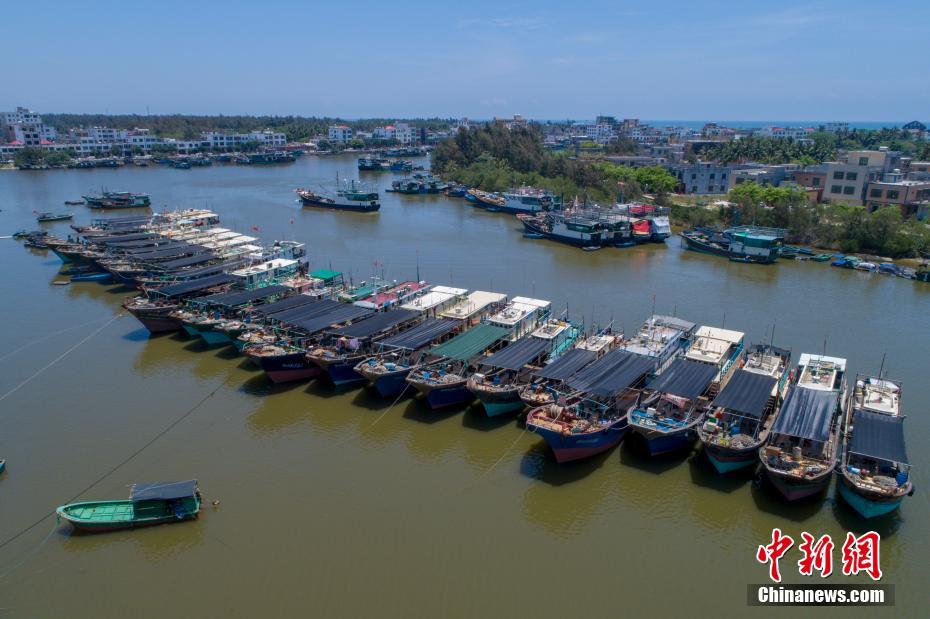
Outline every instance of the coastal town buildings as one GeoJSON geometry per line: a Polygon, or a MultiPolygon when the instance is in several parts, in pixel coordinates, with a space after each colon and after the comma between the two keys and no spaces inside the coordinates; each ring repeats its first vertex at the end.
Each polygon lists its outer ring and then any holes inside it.
{"type": "Polygon", "coordinates": [[[328,130],[328,138],[330,142],[344,144],[353,139],[353,131],[348,125],[331,125],[328,130]]]}

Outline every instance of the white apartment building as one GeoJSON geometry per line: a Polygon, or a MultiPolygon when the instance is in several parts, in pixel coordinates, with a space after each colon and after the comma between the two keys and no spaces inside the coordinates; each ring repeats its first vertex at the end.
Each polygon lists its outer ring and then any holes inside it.
{"type": "Polygon", "coordinates": [[[352,139],[353,135],[352,129],[345,125],[333,125],[329,127],[328,134],[328,138],[331,142],[346,143],[352,139]]]}
{"type": "Polygon", "coordinates": [[[806,138],[813,132],[813,128],[797,127],[781,127],[772,126],[763,128],[760,132],[760,134],[766,137],[779,138],[788,138],[796,140],[806,138]]]}
{"type": "Polygon", "coordinates": [[[45,142],[54,141],[57,137],[57,132],[53,127],[47,126],[43,123],[42,118],[39,114],[24,107],[17,107],[13,112],[0,112],[0,141],[10,142],[17,142],[26,146],[38,146],[45,142]]]}
{"type": "Polygon", "coordinates": [[[284,133],[267,130],[240,134],[232,134],[221,132],[202,132],[200,141],[206,144],[205,148],[216,150],[235,150],[247,143],[257,143],[264,148],[280,148],[286,145],[287,139],[284,133]]]}

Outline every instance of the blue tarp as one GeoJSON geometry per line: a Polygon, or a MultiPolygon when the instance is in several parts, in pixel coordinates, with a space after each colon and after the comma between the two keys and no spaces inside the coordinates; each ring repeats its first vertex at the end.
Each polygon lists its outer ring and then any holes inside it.
{"type": "Polygon", "coordinates": [[[137,484],[132,487],[130,496],[130,500],[134,501],[159,500],[172,500],[193,497],[197,489],[197,484],[196,480],[190,480],[178,482],[159,482],[147,484],[137,484]]]}
{"type": "Polygon", "coordinates": [[[739,369],[712,403],[714,407],[722,407],[758,419],[762,416],[777,381],[774,377],[766,375],[739,369]]]}
{"type": "Polygon", "coordinates": [[[457,320],[430,318],[422,323],[410,329],[379,342],[382,348],[394,348],[408,350],[416,350],[429,344],[452,331],[457,325],[457,320]]]}
{"type": "Polygon", "coordinates": [[[704,394],[718,372],[718,366],[682,358],[676,358],[671,365],[658,376],[649,381],[647,388],[654,391],[674,395],[688,399],[694,399],[704,394]]]}
{"type": "Polygon", "coordinates": [[[203,290],[231,282],[235,279],[230,275],[222,273],[216,275],[182,282],[166,286],[157,290],[159,294],[169,297],[176,297],[203,290]]]}
{"type": "Polygon", "coordinates": [[[839,394],[834,391],[828,391],[795,386],[791,388],[772,429],[772,434],[781,434],[825,443],[829,437],[834,415],[837,409],[839,394]]]}
{"type": "Polygon", "coordinates": [[[361,322],[354,323],[348,326],[339,328],[332,331],[332,335],[363,339],[368,338],[420,317],[420,312],[413,310],[397,309],[378,313],[361,322]]]}
{"type": "Polygon", "coordinates": [[[895,416],[863,410],[855,411],[853,419],[853,433],[849,449],[852,453],[892,462],[908,463],[903,426],[903,417],[895,416]]]}
{"type": "Polygon", "coordinates": [[[541,369],[533,372],[533,376],[540,378],[551,380],[562,381],[566,380],[596,359],[596,353],[590,350],[578,349],[571,349],[554,361],[541,369]]]}
{"type": "Polygon", "coordinates": [[[548,351],[552,341],[532,336],[528,336],[510,344],[501,350],[481,360],[479,364],[483,366],[508,370],[518,370],[528,363],[548,351]]]}
{"type": "Polygon", "coordinates": [[[586,393],[593,396],[604,397],[611,397],[634,385],[642,379],[654,367],[654,359],[620,349],[616,349],[609,352],[577,373],[566,382],[569,387],[586,393]]]}

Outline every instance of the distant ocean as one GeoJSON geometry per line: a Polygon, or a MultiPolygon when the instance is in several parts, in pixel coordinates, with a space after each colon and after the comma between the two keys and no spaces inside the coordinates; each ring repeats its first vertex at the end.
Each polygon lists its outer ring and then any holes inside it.
{"type": "Polygon", "coordinates": [[[817,127],[832,122],[848,122],[850,128],[863,129],[875,129],[900,127],[911,121],[832,121],[796,120],[792,121],[780,120],[757,120],[753,121],[739,120],[640,120],[646,124],[659,127],[670,126],[680,126],[700,129],[708,122],[715,122],[720,125],[733,128],[760,128],[773,126],[784,127],[817,127]]]}

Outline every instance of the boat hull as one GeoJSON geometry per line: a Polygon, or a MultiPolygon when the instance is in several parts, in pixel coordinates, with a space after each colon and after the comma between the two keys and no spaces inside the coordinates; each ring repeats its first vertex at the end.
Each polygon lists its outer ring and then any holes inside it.
{"type": "Polygon", "coordinates": [[[763,264],[770,264],[776,262],[778,256],[777,252],[769,256],[747,256],[742,254],[738,254],[729,250],[717,246],[702,242],[694,237],[682,235],[687,248],[693,251],[728,258],[733,261],[763,264]]]}
{"type": "Polygon", "coordinates": [[[624,418],[596,432],[577,434],[565,434],[535,425],[530,422],[526,426],[542,437],[551,449],[557,462],[562,463],[579,460],[591,457],[616,447],[622,440],[628,428],[628,421],[625,415],[624,418]]]}
{"type": "Polygon", "coordinates": [[[385,373],[369,379],[379,396],[384,397],[395,397],[401,394],[408,386],[406,379],[412,368],[405,369],[389,373],[385,373]]]}
{"type": "Polygon", "coordinates": [[[892,496],[868,496],[864,493],[858,491],[845,477],[841,475],[837,487],[840,495],[849,506],[862,517],[868,519],[883,516],[898,509],[903,501],[904,495],[892,496]]]}
{"type": "Polygon", "coordinates": [[[518,389],[509,389],[505,391],[498,391],[490,392],[479,389],[475,389],[471,392],[481,403],[486,413],[489,417],[493,417],[517,411],[522,409],[524,405],[520,397],[518,389]]]}
{"type": "Polygon", "coordinates": [[[320,368],[308,360],[304,352],[295,352],[282,355],[270,356],[249,356],[265,373],[272,382],[283,383],[309,379],[317,377],[321,374],[320,368]]]}
{"type": "Polygon", "coordinates": [[[656,456],[671,453],[689,448],[693,445],[696,438],[696,434],[693,427],[688,427],[672,432],[660,432],[653,429],[647,428],[637,425],[631,425],[631,430],[643,438],[650,456],[656,456]]]}
{"type": "Polygon", "coordinates": [[[742,450],[738,450],[726,449],[716,445],[704,443],[704,450],[707,457],[718,473],[725,474],[752,466],[758,464],[758,446],[742,450]]]}
{"type": "Polygon", "coordinates": [[[365,382],[367,379],[356,371],[355,367],[361,360],[357,357],[341,359],[310,359],[311,363],[315,363],[332,383],[337,387],[344,387],[365,382]]]}
{"type": "Polygon", "coordinates": [[[217,346],[224,346],[230,344],[232,341],[229,336],[225,332],[217,330],[213,328],[203,328],[198,330],[199,337],[210,347],[217,346]]]}
{"type": "Polygon", "coordinates": [[[468,390],[465,379],[449,385],[436,385],[419,382],[410,382],[424,397],[429,407],[435,410],[471,402],[474,398],[473,394],[468,390]]]}
{"type": "Polygon", "coordinates": [[[770,469],[766,468],[766,476],[772,484],[786,500],[791,501],[799,500],[814,496],[824,491],[829,484],[830,480],[829,472],[811,480],[800,480],[796,478],[788,477],[773,473],[770,469]]]}
{"type": "Polygon", "coordinates": [[[344,203],[340,202],[336,203],[330,203],[301,197],[302,206],[308,207],[321,208],[335,210],[341,210],[357,212],[374,212],[380,210],[380,202],[372,203],[344,203]]]}

